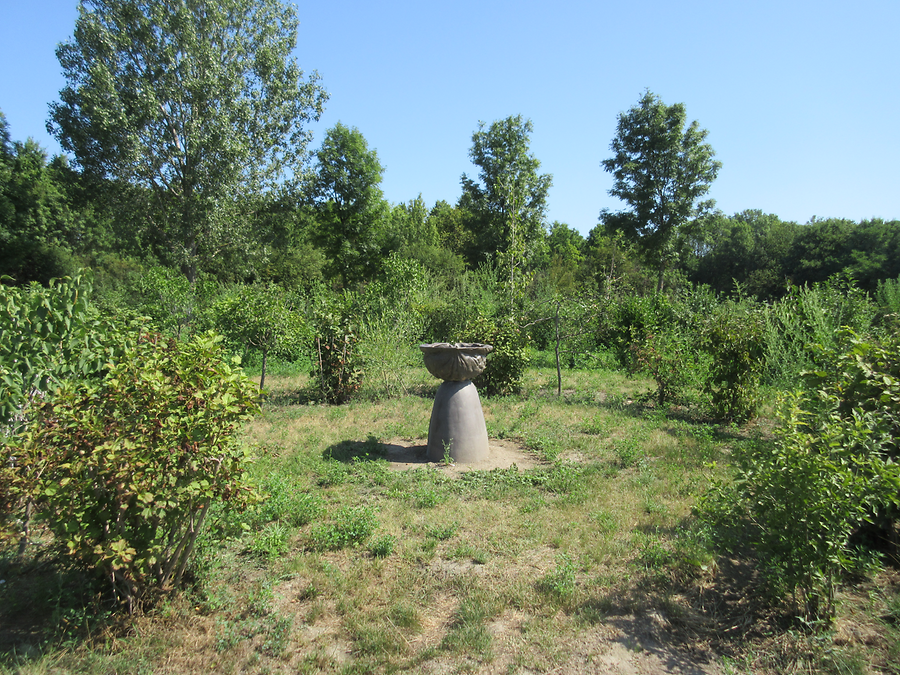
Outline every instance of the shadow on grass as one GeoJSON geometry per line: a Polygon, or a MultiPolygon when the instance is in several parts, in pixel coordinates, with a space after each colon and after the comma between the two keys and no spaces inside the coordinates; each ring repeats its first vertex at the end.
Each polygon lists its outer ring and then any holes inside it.
{"type": "Polygon", "coordinates": [[[330,446],[323,451],[322,456],[324,460],[332,460],[345,463],[353,463],[361,461],[376,461],[384,459],[386,454],[386,446],[377,439],[374,435],[370,434],[365,441],[344,440],[330,446]]]}
{"type": "Polygon", "coordinates": [[[720,556],[711,567],[696,575],[662,578],[652,570],[640,572],[625,583],[598,591],[573,608],[574,614],[585,624],[613,626],[621,632],[618,641],[632,651],[645,651],[657,654],[668,666],[667,672],[702,673],[696,664],[713,662],[725,657],[736,658],[774,634],[797,629],[799,625],[783,605],[767,594],[753,558],[720,556]]]}
{"type": "Polygon", "coordinates": [[[73,566],[64,558],[42,555],[40,551],[35,555],[27,555],[21,558],[8,552],[0,558],[0,658],[0,666],[18,667],[60,646],[73,646],[88,640],[116,622],[122,613],[109,598],[97,576],[89,574],[73,566]]]}
{"type": "Polygon", "coordinates": [[[308,405],[312,403],[324,403],[324,399],[319,390],[311,386],[295,389],[296,390],[287,389],[264,392],[262,399],[263,405],[275,407],[286,407],[298,405],[308,405]]]}
{"type": "Polygon", "coordinates": [[[387,461],[393,463],[428,465],[429,461],[426,456],[427,448],[425,444],[406,446],[395,444],[382,443],[373,435],[369,435],[366,441],[360,441],[344,440],[325,449],[322,454],[323,460],[330,460],[348,464],[363,462],[387,461]]]}

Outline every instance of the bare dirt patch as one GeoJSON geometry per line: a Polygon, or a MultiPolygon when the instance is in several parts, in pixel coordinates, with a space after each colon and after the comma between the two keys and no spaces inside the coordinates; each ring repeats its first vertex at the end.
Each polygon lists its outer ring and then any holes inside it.
{"type": "Polygon", "coordinates": [[[394,438],[383,443],[384,457],[390,464],[390,469],[401,471],[429,467],[438,469],[451,476],[470,471],[487,471],[495,469],[507,469],[515,466],[521,470],[531,469],[546,463],[529,451],[520,443],[511,439],[489,439],[489,457],[484,461],[464,464],[458,463],[429,462],[426,457],[427,444],[424,439],[406,439],[394,438]]]}

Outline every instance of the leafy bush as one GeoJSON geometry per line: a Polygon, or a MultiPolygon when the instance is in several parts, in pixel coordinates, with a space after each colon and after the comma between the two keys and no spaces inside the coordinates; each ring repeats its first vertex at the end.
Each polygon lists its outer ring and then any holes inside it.
{"type": "Polygon", "coordinates": [[[487,357],[487,367],[473,382],[486,396],[515,394],[520,391],[523,377],[529,361],[528,354],[529,336],[514,316],[495,318],[489,318],[479,314],[471,320],[456,340],[460,342],[475,342],[493,345],[493,350],[487,357]]]}
{"type": "Polygon", "coordinates": [[[897,461],[897,433],[900,428],[900,346],[896,337],[887,345],[878,345],[846,333],[843,349],[822,349],[823,369],[806,374],[806,391],[785,397],[778,412],[781,426],[775,443],[758,443],[735,451],[736,475],[732,485],[719,484],[702,500],[701,515],[719,528],[732,529],[739,520],[749,523],[750,543],[756,548],[773,587],[799,594],[803,613],[809,618],[830,618],[834,612],[834,592],[840,574],[857,566],[849,545],[850,537],[862,524],[887,515],[895,519],[900,501],[900,465],[897,461]]]}
{"type": "Polygon", "coordinates": [[[111,582],[117,595],[131,604],[152,587],[165,588],[179,583],[211,503],[220,500],[241,508],[253,497],[244,475],[251,457],[238,438],[241,424],[257,410],[254,385],[224,360],[219,337],[207,333],[185,343],[146,334],[139,335],[99,381],[70,381],[34,411],[34,422],[8,450],[9,459],[3,463],[0,487],[19,504],[32,504],[65,550],[87,565],[100,571],[111,582]]]}
{"type": "Polygon", "coordinates": [[[597,341],[598,345],[613,349],[623,367],[632,370],[639,370],[637,348],[645,344],[649,336],[672,330],[679,322],[679,318],[674,307],[667,297],[661,294],[647,296],[628,295],[608,304],[605,313],[598,330],[597,341]]]}
{"type": "Polygon", "coordinates": [[[393,535],[385,534],[373,539],[370,543],[368,548],[371,554],[376,557],[385,558],[391,555],[394,551],[396,543],[396,539],[393,535]]]}
{"type": "Polygon", "coordinates": [[[283,555],[289,550],[289,538],[290,532],[287,526],[280,522],[269,522],[259,531],[253,534],[248,545],[248,551],[252,554],[265,559],[272,559],[283,555]]]}
{"type": "Polygon", "coordinates": [[[836,333],[845,326],[859,333],[865,333],[870,330],[876,315],[876,306],[863,291],[847,280],[832,278],[826,283],[800,287],[791,287],[785,297],[769,306],[766,313],[766,366],[765,375],[769,382],[777,384],[784,388],[796,386],[800,380],[800,373],[815,368],[814,354],[810,347],[816,344],[832,348],[837,346],[836,333]]]}
{"type": "Polygon", "coordinates": [[[576,574],[577,570],[574,560],[567,554],[563,553],[557,556],[557,563],[554,569],[541,578],[538,584],[539,589],[558,601],[563,602],[570,600],[574,596],[576,589],[576,574]]]}
{"type": "Polygon", "coordinates": [[[713,359],[703,389],[710,395],[713,412],[721,419],[743,423],[755,416],[761,402],[760,384],[765,362],[765,317],[761,310],[744,302],[726,301],[715,310],[701,330],[701,345],[713,359]]]}
{"type": "Polygon", "coordinates": [[[427,302],[432,277],[421,263],[392,253],[384,262],[386,280],[372,283],[365,290],[362,328],[359,349],[365,363],[365,370],[370,376],[367,381],[370,395],[389,397],[407,392],[409,373],[421,368],[421,354],[417,346],[424,334],[425,326],[424,306],[427,302]]]}
{"type": "Polygon", "coordinates": [[[364,376],[364,366],[363,359],[358,347],[359,339],[359,328],[352,318],[354,297],[347,292],[344,296],[325,303],[316,310],[314,319],[315,333],[313,340],[313,351],[314,369],[312,374],[316,385],[324,399],[330,403],[339,404],[346,402],[360,390],[364,376]]]}
{"type": "Polygon", "coordinates": [[[105,369],[107,363],[118,348],[121,336],[110,334],[108,325],[99,318],[88,302],[92,278],[89,271],[82,271],[71,278],[53,279],[46,288],[34,284],[24,289],[0,285],[0,406],[0,435],[13,435],[23,427],[28,415],[27,409],[31,403],[69,379],[99,376],[105,369]]]}
{"type": "Polygon", "coordinates": [[[693,381],[694,359],[689,338],[676,327],[675,329],[663,330],[645,335],[641,342],[633,344],[631,361],[635,371],[644,371],[650,374],[657,384],[656,398],[659,405],[677,400],[693,381]]]}
{"type": "Polygon", "coordinates": [[[900,327],[900,277],[893,279],[888,279],[879,281],[875,294],[875,300],[878,307],[880,324],[886,329],[896,332],[900,327]]]}
{"type": "Polygon", "coordinates": [[[293,305],[291,296],[276,286],[259,286],[245,285],[237,288],[214,304],[212,312],[216,319],[216,327],[239,349],[258,351],[262,356],[260,388],[264,388],[267,360],[270,355],[289,360],[299,359],[310,340],[310,331],[303,317],[293,305]]]}

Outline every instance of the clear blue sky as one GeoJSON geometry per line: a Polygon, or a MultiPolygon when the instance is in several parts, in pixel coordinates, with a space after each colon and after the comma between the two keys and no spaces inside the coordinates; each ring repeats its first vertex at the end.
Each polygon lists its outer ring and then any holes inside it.
{"type": "MultiPolygon", "coordinates": [[[[472,0],[449,2],[332,0],[297,4],[300,26],[296,57],[306,72],[317,70],[331,96],[323,120],[314,127],[316,148],[328,128],[339,122],[359,128],[386,168],[382,189],[393,204],[422,196],[429,207],[440,198],[454,204],[460,194],[460,175],[478,173],[467,156],[477,124],[520,114],[533,121],[532,151],[553,178],[547,219],[563,221],[585,234],[596,225],[601,208],[620,209],[622,204],[607,194],[612,182],[599,163],[608,156],[618,114],[635,104],[647,88],[669,103],[684,102],[689,120],[698,119],[723,166],[710,194],[727,215],[753,208],[804,224],[812,217],[900,219],[900,1],[758,0],[751,2],[654,0],[557,2],[472,0]]],[[[77,0],[0,0],[0,103],[15,141],[33,137],[53,154],[60,148],[44,129],[49,105],[64,84],[53,48],[73,34],[77,0]]]]}

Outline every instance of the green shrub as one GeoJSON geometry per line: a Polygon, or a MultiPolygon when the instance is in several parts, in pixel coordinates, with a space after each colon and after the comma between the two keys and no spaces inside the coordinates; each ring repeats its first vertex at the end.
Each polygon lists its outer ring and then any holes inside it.
{"type": "Polygon", "coordinates": [[[40,400],[49,392],[67,380],[100,376],[124,337],[110,334],[110,327],[100,319],[88,300],[91,290],[92,277],[89,271],[81,271],[72,278],[52,279],[46,289],[35,284],[21,289],[0,284],[0,398],[0,439],[4,435],[12,436],[23,427],[28,415],[27,408],[35,399],[40,400]]]}
{"type": "Polygon", "coordinates": [[[264,388],[267,360],[271,355],[290,361],[309,356],[305,348],[309,344],[311,331],[293,303],[294,298],[277,286],[244,285],[238,287],[215,303],[212,309],[217,329],[229,339],[238,352],[245,350],[259,353],[261,357],[260,389],[264,388]]]}
{"type": "Polygon", "coordinates": [[[529,337],[527,332],[521,328],[516,317],[489,318],[479,314],[468,325],[457,341],[485,343],[493,346],[493,351],[487,356],[487,367],[473,382],[486,396],[515,394],[521,390],[522,382],[529,361],[528,356],[529,337]]]}
{"type": "Polygon", "coordinates": [[[371,283],[365,290],[363,318],[359,348],[368,374],[367,393],[374,397],[383,396],[388,397],[407,393],[410,374],[421,368],[421,353],[418,348],[424,334],[425,326],[424,307],[427,303],[433,278],[421,263],[392,253],[384,262],[385,280],[371,283]]]}
{"type": "Polygon", "coordinates": [[[667,297],[661,294],[648,296],[628,295],[608,303],[598,329],[597,344],[615,351],[621,365],[627,369],[635,371],[640,369],[636,361],[638,354],[636,347],[642,346],[649,336],[672,330],[680,323],[677,312],[667,297]]]}
{"type": "Polygon", "coordinates": [[[538,584],[539,589],[556,600],[562,602],[568,601],[574,596],[576,589],[576,575],[577,569],[574,561],[567,553],[557,555],[557,563],[554,569],[541,578],[538,584]]]}
{"type": "Polygon", "coordinates": [[[766,312],[766,364],[765,375],[768,381],[784,388],[798,386],[800,379],[800,372],[815,369],[815,355],[809,347],[816,345],[832,348],[837,347],[837,332],[845,326],[859,333],[869,332],[877,313],[876,305],[870,300],[867,294],[848,280],[833,278],[829,282],[802,287],[791,287],[785,297],[769,306],[766,312]]]}
{"type": "Polygon", "coordinates": [[[875,294],[875,301],[877,305],[879,314],[879,322],[885,330],[896,332],[900,329],[900,277],[893,279],[888,279],[879,281],[875,294]]]}
{"type": "Polygon", "coordinates": [[[802,611],[810,619],[833,617],[835,586],[841,574],[855,568],[857,557],[849,548],[850,537],[862,524],[883,517],[895,518],[900,504],[900,466],[897,462],[897,440],[900,422],[900,342],[894,337],[889,345],[877,345],[847,333],[841,349],[822,349],[821,362],[827,364],[820,370],[806,374],[806,392],[786,396],[778,411],[781,426],[775,443],[761,442],[735,449],[736,475],[732,485],[720,484],[704,497],[700,511],[703,518],[722,530],[733,530],[736,521],[749,523],[749,542],[757,549],[772,588],[798,594],[802,611]]]}
{"type": "Polygon", "coordinates": [[[358,348],[359,338],[357,326],[347,315],[327,313],[318,317],[314,342],[314,367],[313,376],[320,393],[327,402],[337,404],[348,402],[359,390],[362,384],[364,375],[363,360],[358,348]]]}
{"type": "Polygon", "coordinates": [[[385,558],[391,555],[394,551],[396,543],[396,538],[392,535],[386,534],[378,537],[372,540],[369,545],[369,551],[374,557],[385,558]]]}
{"type": "Polygon", "coordinates": [[[645,335],[641,342],[632,345],[633,355],[631,359],[634,370],[648,372],[657,384],[656,398],[659,405],[674,401],[681,397],[685,390],[694,380],[694,359],[689,338],[676,328],[645,335]]]}
{"type": "Polygon", "coordinates": [[[248,546],[248,551],[252,554],[265,559],[276,558],[285,554],[289,547],[289,540],[290,532],[287,526],[278,521],[266,524],[262,529],[251,536],[248,546]]]}
{"type": "Polygon", "coordinates": [[[760,385],[765,363],[765,317],[761,310],[744,302],[726,301],[710,316],[701,329],[701,343],[704,349],[711,357],[711,365],[703,388],[710,396],[713,413],[722,420],[744,422],[755,416],[761,403],[760,385]]]}
{"type": "Polygon", "coordinates": [[[257,410],[255,386],[224,359],[219,338],[208,333],[186,343],[147,334],[139,335],[99,381],[70,381],[34,411],[34,421],[9,450],[9,460],[4,462],[1,487],[17,492],[19,504],[33,504],[39,517],[46,521],[59,544],[84,564],[103,573],[119,597],[131,603],[151,587],[165,588],[179,583],[212,502],[222,500],[239,509],[248,503],[253,494],[245,478],[250,455],[238,439],[242,423],[257,410]]]}

